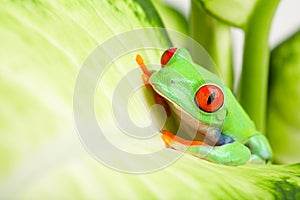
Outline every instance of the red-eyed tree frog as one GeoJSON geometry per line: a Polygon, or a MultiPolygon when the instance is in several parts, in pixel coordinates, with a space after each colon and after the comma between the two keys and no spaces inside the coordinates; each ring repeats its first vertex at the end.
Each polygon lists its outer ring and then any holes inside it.
{"type": "Polygon", "coordinates": [[[186,152],[203,159],[213,162],[228,165],[241,165],[248,162],[255,163],[268,163],[272,157],[272,151],[268,141],[264,135],[257,131],[254,124],[235,98],[230,89],[222,85],[222,81],[217,75],[194,63],[188,51],[183,48],[170,48],[164,52],[161,58],[161,69],[157,71],[150,71],[146,66],[141,56],[137,55],[136,60],[143,71],[142,78],[146,86],[154,90],[156,103],[163,105],[168,116],[172,114],[180,125],[180,131],[175,134],[167,130],[161,130],[162,138],[166,146],[173,149],[186,152]]]}

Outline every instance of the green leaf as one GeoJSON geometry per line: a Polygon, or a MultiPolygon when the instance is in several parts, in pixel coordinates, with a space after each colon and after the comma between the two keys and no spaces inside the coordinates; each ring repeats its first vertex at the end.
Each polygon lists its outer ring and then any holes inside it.
{"type": "Polygon", "coordinates": [[[239,27],[245,27],[255,7],[258,0],[249,0],[245,1],[241,0],[231,0],[227,1],[219,0],[192,0],[203,5],[204,9],[209,13],[215,17],[231,25],[239,27]]]}
{"type": "MultiPolygon", "coordinates": [[[[212,58],[217,67],[220,76],[224,82],[225,85],[231,89],[233,89],[233,77],[232,54],[231,29],[229,25],[217,20],[205,12],[202,6],[198,4],[194,1],[191,1],[190,29],[190,33],[191,37],[197,41],[209,54],[212,58]]],[[[195,51],[192,53],[196,54],[199,52],[195,51]]],[[[204,59],[203,57],[198,59],[204,59]]],[[[208,69],[212,71],[212,69],[208,69]]]]}
{"type": "MultiPolygon", "coordinates": [[[[56,144],[65,139],[75,145],[75,149],[81,149],[74,127],[72,105],[72,101],[74,86],[79,69],[87,57],[100,43],[117,34],[142,27],[163,27],[162,23],[152,4],[148,1],[129,1],[125,2],[111,1],[33,1],[6,1],[0,9],[0,41],[1,45],[0,52],[0,89],[1,93],[0,106],[1,110],[0,119],[0,157],[0,179],[3,184],[17,171],[22,170],[28,162],[44,162],[46,158],[38,158],[39,153],[49,146],[49,153],[46,157],[56,157],[59,152],[51,151],[56,149],[56,144]]],[[[163,35],[159,35],[160,42],[168,44],[168,39],[163,35]]],[[[35,173],[27,175],[33,177],[35,173]]]]}
{"type": "Polygon", "coordinates": [[[181,13],[175,9],[166,4],[163,3],[158,0],[152,0],[152,1],[160,16],[163,22],[165,28],[175,30],[187,35],[188,33],[188,25],[187,21],[181,13]]]}
{"type": "Polygon", "coordinates": [[[266,134],[266,122],[268,82],[269,62],[270,51],[269,46],[269,34],[273,18],[280,0],[270,0],[268,1],[258,1],[254,11],[249,19],[245,33],[243,57],[243,64],[238,90],[239,102],[254,122],[256,126],[256,128],[264,134],[266,134]]]}
{"type": "Polygon", "coordinates": [[[282,163],[291,163],[300,162],[300,151],[298,147],[300,140],[300,123],[299,125],[300,117],[299,113],[300,97],[300,48],[299,50],[300,42],[300,31],[299,31],[289,38],[273,50],[271,54],[271,61],[269,89],[268,116],[268,136],[273,147],[276,161],[282,163]]]}
{"type": "MultiPolygon", "coordinates": [[[[151,3],[147,1],[82,1],[7,1],[0,7],[0,44],[0,89],[1,93],[0,106],[1,110],[0,119],[0,199],[121,199],[125,198],[134,199],[198,199],[251,198],[253,194],[257,198],[289,197],[295,199],[299,198],[299,165],[279,166],[267,165],[263,166],[249,165],[237,167],[222,166],[204,161],[186,154],[172,165],[158,172],[136,175],[118,172],[102,165],[84,150],[74,129],[72,102],[75,81],[80,68],[86,58],[101,42],[116,34],[138,28],[153,26],[163,26],[151,3]]],[[[122,57],[106,74],[106,83],[116,83],[121,75],[136,67],[134,57],[122,57]]],[[[145,94],[141,93],[142,99],[136,98],[129,108],[134,118],[145,119],[145,108],[143,109],[145,94]]],[[[104,110],[97,110],[100,121],[108,118],[111,114],[109,107],[110,99],[105,94],[95,104],[104,110]]],[[[113,136],[118,128],[110,122],[105,125],[111,137],[117,138],[121,148],[124,142],[120,136],[113,136]]],[[[147,145],[154,149],[165,148],[158,135],[147,145]]],[[[125,147],[129,146],[134,151],[147,152],[147,146],[125,143],[125,147]]],[[[156,41],[169,45],[167,36],[163,34],[156,37],[156,41]]],[[[104,94],[111,92],[113,85],[103,83],[104,94]]],[[[155,52],[146,54],[145,60],[159,55],[155,52]]],[[[95,98],[99,98],[98,92],[95,98]]]]}

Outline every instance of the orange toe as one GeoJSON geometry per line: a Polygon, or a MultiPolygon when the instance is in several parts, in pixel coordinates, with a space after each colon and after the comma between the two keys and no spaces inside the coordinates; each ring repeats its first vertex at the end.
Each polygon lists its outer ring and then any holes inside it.
{"type": "Polygon", "coordinates": [[[191,146],[195,146],[204,145],[206,146],[207,144],[201,141],[196,141],[186,140],[182,138],[177,136],[170,132],[166,130],[164,130],[160,131],[162,132],[162,136],[161,137],[167,147],[172,146],[170,145],[174,142],[182,143],[180,144],[191,146]]]}

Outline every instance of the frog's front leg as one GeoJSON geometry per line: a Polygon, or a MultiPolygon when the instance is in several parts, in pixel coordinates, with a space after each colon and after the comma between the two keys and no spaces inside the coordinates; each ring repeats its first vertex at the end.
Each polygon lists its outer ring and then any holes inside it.
{"type": "Polygon", "coordinates": [[[272,157],[272,151],[268,141],[266,137],[263,135],[259,133],[254,135],[247,140],[245,144],[250,150],[252,154],[250,161],[252,163],[267,163],[271,161],[272,157]]]}
{"type": "Polygon", "coordinates": [[[251,155],[251,151],[243,144],[239,142],[235,142],[224,144],[220,146],[211,146],[204,143],[200,141],[187,141],[183,139],[173,135],[169,132],[164,130],[162,133],[162,138],[167,146],[180,151],[186,152],[203,159],[213,162],[221,164],[229,165],[233,165],[233,166],[245,164],[250,159],[251,155]]]}
{"type": "Polygon", "coordinates": [[[235,166],[240,165],[247,163],[251,156],[251,152],[250,151],[246,146],[239,142],[231,142],[233,143],[224,144],[220,146],[192,146],[188,147],[187,151],[192,154],[196,156],[216,163],[235,166]]]}

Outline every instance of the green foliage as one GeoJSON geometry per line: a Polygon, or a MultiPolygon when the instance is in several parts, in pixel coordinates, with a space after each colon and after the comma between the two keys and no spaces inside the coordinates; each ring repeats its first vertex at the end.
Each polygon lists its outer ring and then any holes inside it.
{"type": "MultiPolygon", "coordinates": [[[[222,22],[217,20],[213,17],[206,13],[202,6],[196,1],[191,1],[190,30],[190,36],[198,42],[209,54],[212,58],[216,65],[218,69],[218,73],[228,88],[233,88],[233,75],[232,56],[232,52],[231,33],[230,26],[222,22]]],[[[194,51],[193,53],[197,55],[197,52],[194,51]]],[[[210,69],[208,70],[214,71],[214,69],[210,69]]],[[[199,62],[201,60],[194,60],[199,62]]]]}
{"type": "Polygon", "coordinates": [[[220,0],[192,0],[202,5],[205,10],[212,15],[217,18],[231,25],[239,27],[246,27],[249,19],[255,7],[258,0],[246,0],[248,1],[240,0],[230,0],[226,1],[220,0]]]}
{"type": "Polygon", "coordinates": [[[188,25],[187,21],[182,14],[173,8],[163,3],[158,0],[152,0],[153,4],[155,7],[160,17],[163,22],[165,28],[175,30],[187,35],[188,33],[188,25]]]}
{"type": "Polygon", "coordinates": [[[300,117],[299,113],[300,97],[300,33],[299,31],[289,38],[273,50],[271,54],[271,63],[270,74],[269,91],[268,114],[268,136],[273,147],[276,161],[282,163],[291,163],[300,162],[300,151],[298,147],[300,140],[300,117]]]}

